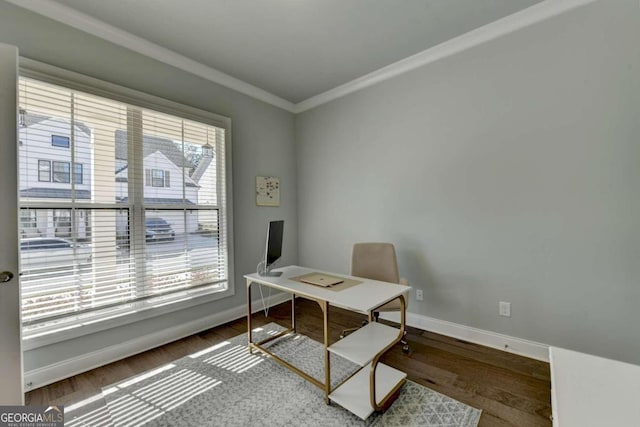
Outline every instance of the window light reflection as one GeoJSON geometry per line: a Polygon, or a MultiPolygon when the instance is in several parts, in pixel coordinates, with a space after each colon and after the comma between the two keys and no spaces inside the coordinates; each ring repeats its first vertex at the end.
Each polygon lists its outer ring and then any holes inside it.
{"type": "Polygon", "coordinates": [[[228,370],[235,373],[241,373],[262,362],[265,358],[259,353],[250,354],[245,346],[237,345],[219,354],[215,355],[203,360],[204,363],[224,369],[228,370]]]}
{"type": "MultiPolygon", "coordinates": [[[[187,369],[180,370],[124,395],[116,398],[108,405],[117,425],[138,425],[142,422],[148,422],[181,405],[194,397],[203,393],[222,383],[222,381],[212,378],[187,369]]],[[[131,380],[130,384],[141,381],[131,380]]],[[[149,374],[146,378],[153,376],[149,374]]]]}
{"type": "MultiPolygon", "coordinates": [[[[115,424],[119,426],[139,425],[155,419],[201,394],[221,384],[222,381],[200,373],[207,371],[206,364],[234,373],[241,374],[263,362],[268,356],[256,351],[250,354],[245,345],[234,345],[229,341],[224,341],[189,355],[190,360],[198,360],[196,367],[192,368],[181,367],[171,363],[149,371],[103,390],[103,396],[111,395],[108,407],[102,406],[86,414],[81,415],[69,421],[68,426],[93,425],[101,427],[115,424]],[[139,384],[146,379],[146,384],[139,384]]],[[[68,413],[82,407],[99,401],[102,396],[96,395],[65,408],[68,413]]],[[[264,335],[271,336],[278,334],[279,330],[267,330],[263,328],[255,328],[253,332],[260,332],[264,335]]],[[[296,340],[302,336],[291,333],[286,335],[296,340]]]]}
{"type": "Polygon", "coordinates": [[[225,341],[218,344],[190,355],[188,357],[192,359],[195,359],[203,355],[219,349],[226,346],[230,344],[230,342],[229,341],[225,341]]]}
{"type": "Polygon", "coordinates": [[[107,407],[103,405],[98,406],[97,408],[83,414],[75,416],[74,413],[81,409],[83,409],[87,406],[101,401],[103,398],[102,394],[97,394],[88,398],[65,407],[65,425],[69,427],[82,426],[106,427],[112,425],[111,419],[109,415],[107,407]]]}

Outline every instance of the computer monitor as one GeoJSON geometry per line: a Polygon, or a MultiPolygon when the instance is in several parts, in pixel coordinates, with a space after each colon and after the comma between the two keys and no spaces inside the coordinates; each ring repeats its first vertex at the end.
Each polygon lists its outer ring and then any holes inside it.
{"type": "Polygon", "coordinates": [[[264,263],[264,267],[260,273],[262,276],[280,276],[282,272],[274,272],[270,271],[273,265],[282,255],[283,232],[284,226],[284,220],[278,220],[276,221],[270,221],[267,232],[265,256],[264,263]]]}

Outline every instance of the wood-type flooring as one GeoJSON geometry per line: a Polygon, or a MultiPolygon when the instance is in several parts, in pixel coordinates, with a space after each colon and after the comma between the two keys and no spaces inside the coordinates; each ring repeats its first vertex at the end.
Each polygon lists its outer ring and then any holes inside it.
{"type": "MultiPolygon", "coordinates": [[[[384,357],[383,362],[407,373],[409,379],[481,410],[480,426],[550,426],[551,404],[550,370],[547,363],[414,328],[408,328],[407,338],[410,344],[410,353],[404,354],[398,344],[384,357]]],[[[185,338],[29,392],[25,400],[27,405],[71,404],[100,393],[102,387],[154,368],[208,347],[221,341],[246,332],[246,319],[242,318],[185,338]]],[[[322,312],[315,302],[299,298],[296,301],[296,326],[298,331],[322,343],[322,312]]],[[[337,308],[330,308],[331,343],[338,339],[342,329],[358,326],[365,317],[337,308]]],[[[267,318],[262,311],[253,315],[253,327],[274,321],[284,326],[289,326],[290,301],[271,308],[267,318]]]]}

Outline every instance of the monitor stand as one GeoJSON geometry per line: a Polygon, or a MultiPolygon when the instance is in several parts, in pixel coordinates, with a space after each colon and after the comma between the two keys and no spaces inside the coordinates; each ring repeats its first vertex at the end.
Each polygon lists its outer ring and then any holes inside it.
{"type": "Polygon", "coordinates": [[[267,272],[259,273],[260,276],[267,277],[278,277],[282,275],[282,272],[276,271],[265,271],[267,272]]]}

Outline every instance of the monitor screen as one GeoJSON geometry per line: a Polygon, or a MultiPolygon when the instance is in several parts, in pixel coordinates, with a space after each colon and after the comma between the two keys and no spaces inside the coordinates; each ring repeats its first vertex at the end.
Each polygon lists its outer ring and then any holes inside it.
{"type": "Polygon", "coordinates": [[[266,259],[266,266],[267,268],[277,261],[281,257],[282,251],[283,236],[284,220],[279,220],[277,221],[270,221],[267,236],[266,259]]]}

